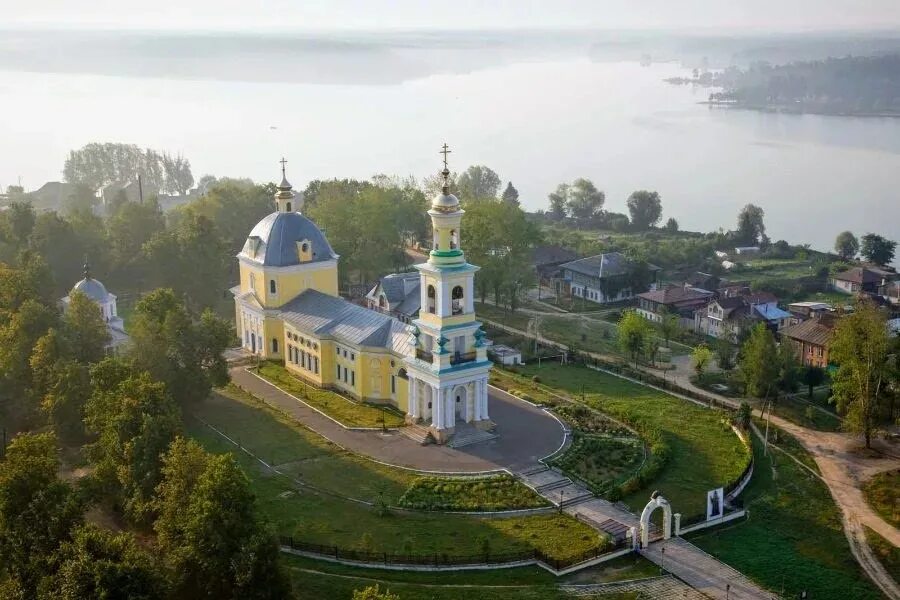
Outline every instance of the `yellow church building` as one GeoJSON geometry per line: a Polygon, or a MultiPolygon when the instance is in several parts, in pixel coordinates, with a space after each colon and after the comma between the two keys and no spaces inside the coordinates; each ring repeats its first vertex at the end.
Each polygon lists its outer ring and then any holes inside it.
{"type": "Polygon", "coordinates": [[[462,421],[486,430],[493,427],[488,410],[488,376],[491,365],[485,352],[484,333],[474,313],[474,274],[479,268],[467,263],[459,244],[463,210],[450,190],[445,145],[444,186],[427,211],[433,225],[433,246],[427,262],[415,266],[420,276],[421,306],[419,317],[410,324],[345,300],[338,295],[338,257],[321,230],[302,213],[303,194],[294,192],[284,173],[275,196],[276,211],[262,219],[251,231],[238,257],[241,283],[233,289],[237,330],[245,350],[266,359],[281,361],[290,372],[316,386],[328,388],[360,400],[391,404],[406,412],[408,422],[425,426],[438,443],[448,442],[462,421]]]}

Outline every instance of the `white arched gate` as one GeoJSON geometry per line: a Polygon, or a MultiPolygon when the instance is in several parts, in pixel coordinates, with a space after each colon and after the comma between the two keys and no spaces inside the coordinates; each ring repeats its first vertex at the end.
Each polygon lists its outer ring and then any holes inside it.
{"type": "MultiPolygon", "coordinates": [[[[649,544],[650,517],[657,508],[663,508],[663,539],[667,539],[671,538],[672,532],[672,521],[673,515],[669,502],[663,497],[654,493],[650,500],[643,510],[640,517],[640,548],[646,548],[649,544]]],[[[676,515],[676,521],[679,520],[680,515],[676,515]]]]}

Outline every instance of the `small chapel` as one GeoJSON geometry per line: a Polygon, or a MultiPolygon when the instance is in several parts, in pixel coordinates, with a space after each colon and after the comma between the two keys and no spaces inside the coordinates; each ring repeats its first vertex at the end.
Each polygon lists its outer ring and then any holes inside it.
{"type": "Polygon", "coordinates": [[[392,405],[405,412],[407,423],[425,426],[438,444],[450,441],[461,422],[483,429],[494,429],[488,410],[488,379],[490,368],[483,330],[474,312],[474,277],[479,267],[467,263],[459,239],[464,212],[457,197],[450,192],[447,159],[449,149],[444,145],[443,187],[427,211],[432,224],[433,244],[427,261],[414,267],[418,273],[421,307],[418,318],[409,323],[342,299],[338,292],[338,257],[322,231],[303,212],[303,194],[294,191],[286,177],[285,162],[282,158],[282,178],[275,195],[275,211],[261,220],[251,231],[238,256],[241,283],[233,288],[237,329],[244,349],[260,358],[282,362],[291,373],[315,386],[330,389],[358,400],[392,405]]]}
{"type": "Polygon", "coordinates": [[[63,312],[67,311],[71,300],[71,294],[77,292],[83,293],[98,306],[100,313],[106,324],[109,336],[109,340],[106,345],[106,350],[111,353],[117,353],[119,349],[129,342],[129,337],[126,332],[123,319],[119,316],[117,308],[117,296],[109,292],[102,282],[92,277],[90,264],[86,261],[83,267],[83,279],[76,283],[69,294],[59,300],[59,305],[63,312]]]}

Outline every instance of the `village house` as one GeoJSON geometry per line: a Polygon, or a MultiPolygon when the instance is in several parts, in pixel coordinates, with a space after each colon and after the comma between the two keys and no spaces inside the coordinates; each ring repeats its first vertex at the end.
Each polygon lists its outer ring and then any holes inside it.
{"type": "Polygon", "coordinates": [[[849,294],[857,294],[861,293],[872,294],[877,294],[880,288],[889,282],[888,272],[880,269],[875,269],[868,267],[854,267],[840,273],[836,274],[831,278],[830,283],[831,287],[838,291],[849,294]]]}
{"type": "Polygon", "coordinates": [[[632,299],[636,294],[655,287],[660,268],[650,264],[642,265],[617,252],[611,252],[580,259],[563,264],[560,268],[569,292],[573,297],[578,297],[600,304],[616,302],[632,299]],[[645,278],[646,282],[640,285],[645,289],[635,289],[634,283],[640,274],[639,269],[646,269],[645,278]]]}
{"type": "Polygon", "coordinates": [[[531,263],[535,271],[539,285],[547,286],[559,294],[563,280],[563,276],[560,266],[577,259],[577,253],[558,245],[540,245],[532,249],[531,258],[531,263]]]}
{"type": "Polygon", "coordinates": [[[793,325],[825,313],[835,310],[830,304],[822,302],[814,302],[808,301],[806,302],[797,302],[789,304],[787,307],[792,316],[790,324],[793,325]]]}
{"type": "Polygon", "coordinates": [[[699,333],[717,338],[724,337],[728,339],[737,340],[760,322],[773,331],[777,331],[791,323],[792,314],[777,307],[778,298],[767,292],[744,292],[737,294],[723,294],[712,300],[703,308],[698,309],[694,315],[694,329],[699,333]]]}
{"type": "Polygon", "coordinates": [[[661,322],[665,314],[672,314],[678,316],[683,327],[693,327],[695,311],[706,306],[714,295],[712,291],[691,287],[687,285],[680,286],[668,285],[658,289],[642,293],[637,295],[638,301],[637,313],[647,319],[654,322],[661,322]]]}
{"type": "Polygon", "coordinates": [[[794,348],[799,361],[805,366],[812,366],[824,368],[828,366],[829,358],[828,346],[831,340],[838,317],[835,313],[821,313],[812,318],[782,329],[779,333],[783,342],[790,343],[794,348]]]}

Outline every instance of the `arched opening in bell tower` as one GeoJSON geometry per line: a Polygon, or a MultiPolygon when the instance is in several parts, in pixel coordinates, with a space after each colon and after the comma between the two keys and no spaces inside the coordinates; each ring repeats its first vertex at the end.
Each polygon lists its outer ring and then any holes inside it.
{"type": "Polygon", "coordinates": [[[436,310],[436,293],[435,289],[433,285],[429,285],[427,289],[427,307],[428,313],[435,314],[436,310]]]}
{"type": "Polygon", "coordinates": [[[464,292],[462,286],[455,286],[452,290],[452,315],[458,315],[464,313],[464,292]]]}

